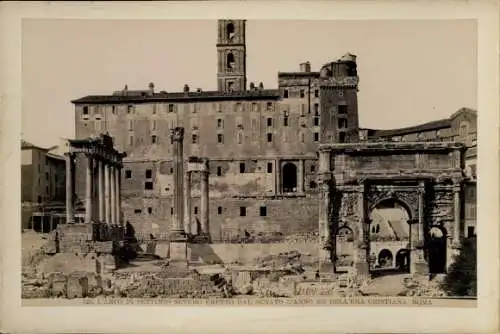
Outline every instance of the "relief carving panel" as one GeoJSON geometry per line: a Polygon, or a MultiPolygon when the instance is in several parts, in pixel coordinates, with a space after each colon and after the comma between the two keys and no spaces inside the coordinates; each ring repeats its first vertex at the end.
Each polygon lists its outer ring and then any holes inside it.
{"type": "Polygon", "coordinates": [[[358,206],[358,200],[357,198],[358,194],[353,192],[347,192],[342,194],[342,200],[340,214],[341,219],[345,221],[354,220],[358,218],[359,217],[358,206]]]}
{"type": "Polygon", "coordinates": [[[434,197],[429,205],[429,211],[430,225],[441,225],[447,221],[452,221],[454,218],[454,210],[453,191],[438,191],[434,193],[434,197]]]}

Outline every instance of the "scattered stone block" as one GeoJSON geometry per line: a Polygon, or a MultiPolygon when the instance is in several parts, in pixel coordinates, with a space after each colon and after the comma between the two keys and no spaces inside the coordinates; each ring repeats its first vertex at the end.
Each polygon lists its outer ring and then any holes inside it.
{"type": "Polygon", "coordinates": [[[66,296],[67,281],[67,277],[61,273],[55,272],[57,273],[51,273],[48,278],[49,280],[49,287],[51,296],[56,297],[61,297],[66,296]]]}
{"type": "Polygon", "coordinates": [[[75,275],[71,275],[68,277],[67,286],[67,298],[83,298],[87,296],[88,294],[88,279],[86,276],[82,276],[79,274],[73,274],[75,275]]]}

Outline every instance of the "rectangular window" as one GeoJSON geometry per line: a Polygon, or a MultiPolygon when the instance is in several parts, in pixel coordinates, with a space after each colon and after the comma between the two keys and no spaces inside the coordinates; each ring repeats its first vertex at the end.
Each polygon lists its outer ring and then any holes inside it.
{"type": "Polygon", "coordinates": [[[310,170],[313,174],[315,171],[315,165],[311,165],[310,168],[310,170]]]}
{"type": "Polygon", "coordinates": [[[474,236],[475,236],[475,230],[474,226],[468,226],[467,229],[467,237],[470,238],[474,236]]]}
{"type": "Polygon", "coordinates": [[[129,120],[128,125],[128,129],[129,131],[133,131],[134,127],[134,122],[133,120],[129,120]]]}
{"type": "Polygon", "coordinates": [[[348,110],[347,105],[339,105],[338,108],[338,113],[341,114],[346,114],[348,110]]]}
{"type": "Polygon", "coordinates": [[[283,96],[284,98],[288,98],[289,94],[288,90],[286,88],[283,92],[283,96]]]}
{"type": "Polygon", "coordinates": [[[83,109],[83,113],[82,111],[83,115],[87,115],[89,114],[89,110],[88,106],[84,106],[83,109]]]}
{"type": "Polygon", "coordinates": [[[256,119],[252,119],[251,124],[252,129],[255,129],[257,126],[257,121],[256,119]]]}
{"type": "Polygon", "coordinates": [[[132,171],[130,170],[126,170],[125,173],[125,178],[127,179],[131,179],[132,177],[132,171]]]}
{"type": "Polygon", "coordinates": [[[345,143],[346,139],[346,133],[344,132],[340,132],[339,135],[339,143],[345,143]]]}
{"type": "Polygon", "coordinates": [[[142,212],[142,210],[140,209],[135,209],[134,212],[134,214],[141,214],[142,212]]]}
{"type": "Polygon", "coordinates": [[[237,140],[238,144],[242,144],[243,138],[243,136],[241,132],[240,131],[237,135],[237,140]]]}
{"type": "Polygon", "coordinates": [[[272,127],[272,123],[273,119],[271,118],[267,118],[267,125],[268,127],[272,127]]]}
{"type": "Polygon", "coordinates": [[[156,114],[157,105],[155,104],[153,104],[152,107],[152,113],[153,115],[156,114]]]}
{"type": "Polygon", "coordinates": [[[224,142],[223,137],[223,135],[221,134],[217,134],[217,141],[220,145],[221,144],[224,142]]]}
{"type": "Polygon", "coordinates": [[[134,107],[132,105],[128,105],[127,108],[127,113],[129,113],[129,114],[133,112],[134,111],[134,107]]]}
{"type": "Polygon", "coordinates": [[[171,215],[173,215],[174,211],[173,207],[171,207],[170,210],[171,215]]]}
{"type": "Polygon", "coordinates": [[[192,134],[192,144],[198,144],[198,135],[196,134],[192,134]]]}
{"type": "Polygon", "coordinates": [[[153,211],[152,207],[149,207],[147,208],[148,214],[152,214],[153,212],[153,211]]]}
{"type": "Polygon", "coordinates": [[[313,135],[313,140],[314,142],[318,142],[319,140],[319,134],[318,132],[314,132],[313,135]]]}
{"type": "Polygon", "coordinates": [[[221,129],[225,126],[224,125],[223,119],[217,119],[217,128],[221,129]]]}
{"type": "Polygon", "coordinates": [[[198,207],[195,206],[194,209],[194,213],[195,215],[198,214],[198,207]]]}
{"type": "Polygon", "coordinates": [[[319,116],[319,105],[320,104],[316,103],[314,105],[314,114],[315,116],[319,116]]]}
{"type": "Polygon", "coordinates": [[[222,169],[219,165],[217,168],[217,176],[222,176],[222,169]]]}
{"type": "Polygon", "coordinates": [[[319,91],[317,88],[314,92],[314,95],[317,99],[319,96],[319,91]]]}
{"type": "Polygon", "coordinates": [[[305,116],[306,105],[305,104],[301,104],[300,107],[300,116],[305,116]]]}
{"type": "Polygon", "coordinates": [[[153,190],[153,182],[149,181],[146,181],[145,184],[144,188],[146,189],[144,190],[153,190]]]}
{"type": "Polygon", "coordinates": [[[222,213],[222,207],[219,206],[217,209],[218,216],[219,215],[223,214],[222,213]]]}
{"type": "Polygon", "coordinates": [[[238,102],[238,103],[235,104],[235,112],[239,112],[242,111],[242,104],[238,102]]]}
{"type": "Polygon", "coordinates": [[[157,136],[156,135],[152,135],[151,138],[151,142],[152,144],[156,144],[157,142],[157,136]]]}
{"type": "Polygon", "coordinates": [[[151,130],[154,131],[156,130],[156,124],[157,126],[156,121],[157,120],[152,120],[151,123],[151,130]]]}
{"type": "Polygon", "coordinates": [[[240,163],[239,165],[240,173],[245,173],[245,163],[240,163]]]}
{"type": "Polygon", "coordinates": [[[267,173],[272,173],[273,171],[273,164],[271,163],[267,163],[267,173]]]}
{"type": "Polygon", "coordinates": [[[318,117],[314,117],[313,120],[313,125],[315,126],[319,126],[319,124],[320,118],[318,117]]]}
{"type": "Polygon", "coordinates": [[[289,124],[289,120],[288,116],[284,116],[283,121],[283,126],[287,127],[289,124]]]}
{"type": "Polygon", "coordinates": [[[168,107],[168,112],[170,113],[174,112],[174,105],[173,104],[169,104],[168,107]]]}
{"type": "Polygon", "coordinates": [[[267,216],[267,208],[265,206],[261,206],[260,209],[260,216],[263,217],[267,216]]]}
{"type": "Polygon", "coordinates": [[[300,98],[304,98],[305,96],[305,92],[302,88],[300,91],[300,98]]]}
{"type": "Polygon", "coordinates": [[[343,129],[347,128],[347,119],[343,118],[339,118],[338,121],[338,128],[343,129]]]}
{"type": "Polygon", "coordinates": [[[267,133],[267,142],[272,142],[273,138],[273,137],[272,133],[267,133]]]}
{"type": "Polygon", "coordinates": [[[152,171],[151,169],[147,169],[145,172],[145,177],[148,179],[152,178],[152,171]]]}
{"type": "Polygon", "coordinates": [[[240,216],[246,216],[246,207],[240,207],[240,216]]]}
{"type": "Polygon", "coordinates": [[[129,137],[129,145],[132,146],[134,145],[134,137],[135,136],[131,135],[129,137]]]}
{"type": "Polygon", "coordinates": [[[254,112],[258,112],[259,108],[258,104],[256,103],[252,103],[252,111],[254,112]]]}
{"type": "Polygon", "coordinates": [[[268,102],[267,105],[267,111],[273,111],[273,106],[272,102],[268,102]]]}

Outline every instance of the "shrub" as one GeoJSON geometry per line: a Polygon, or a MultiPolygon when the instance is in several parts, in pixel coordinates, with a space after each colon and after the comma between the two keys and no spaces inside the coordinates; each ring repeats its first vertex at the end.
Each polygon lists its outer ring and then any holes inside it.
{"type": "Polygon", "coordinates": [[[451,266],[441,286],[448,294],[456,296],[477,296],[477,246],[476,237],[465,239],[460,250],[460,253],[455,257],[454,262],[451,266]]]}

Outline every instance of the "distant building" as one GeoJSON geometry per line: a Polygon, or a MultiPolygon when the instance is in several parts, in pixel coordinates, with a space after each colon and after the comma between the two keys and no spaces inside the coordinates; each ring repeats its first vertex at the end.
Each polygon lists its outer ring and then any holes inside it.
{"type": "Polygon", "coordinates": [[[21,143],[21,190],[22,212],[22,229],[33,229],[39,232],[47,232],[55,227],[59,219],[64,219],[65,205],[65,161],[63,156],[59,155],[57,147],[47,148],[42,148],[23,140],[21,143]]]}

